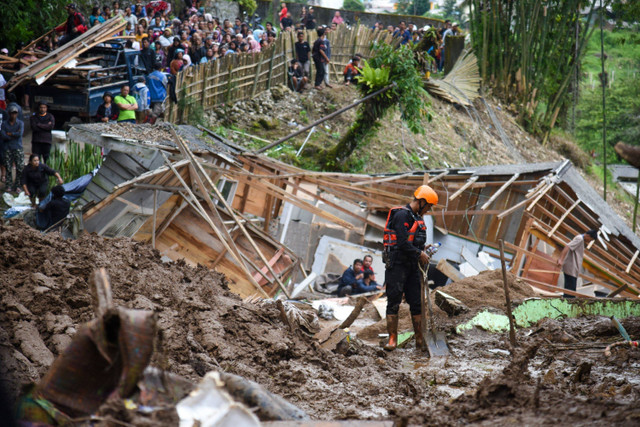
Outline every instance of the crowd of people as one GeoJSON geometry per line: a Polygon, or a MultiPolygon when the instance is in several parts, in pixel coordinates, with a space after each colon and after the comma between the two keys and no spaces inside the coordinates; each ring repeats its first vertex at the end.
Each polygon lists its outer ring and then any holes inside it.
{"type": "MultiPolygon", "coordinates": [[[[331,43],[327,36],[340,25],[347,24],[338,10],[327,25],[318,23],[313,6],[303,7],[299,16],[293,17],[285,2],[281,4],[277,23],[267,22],[263,25],[258,14],[246,20],[237,17],[233,20],[218,18],[209,13],[194,0],[186,0],[187,8],[179,13],[172,9],[171,3],[160,0],[144,3],[140,0],[133,4],[123,6],[118,0],[101,7],[95,6],[87,19],[74,3],[66,5],[67,20],[50,35],[43,37],[37,44],[38,49],[49,52],[77,37],[92,27],[99,25],[120,14],[127,23],[122,35],[127,35],[125,49],[140,51],[138,66],[144,69],[144,76],[139,76],[132,88],[128,85],[121,88],[120,93],[106,93],[94,119],[99,122],[143,123],[155,121],[162,113],[164,101],[167,97],[169,78],[187,67],[216,60],[227,55],[259,52],[274,43],[280,32],[296,31],[295,56],[289,66],[290,88],[301,92],[310,85],[311,62],[316,70],[313,85],[317,90],[331,86],[329,78],[329,66],[331,62],[331,43]],[[311,44],[307,39],[307,30],[316,30],[317,37],[311,44]]],[[[6,79],[0,73],[0,114],[2,123],[0,137],[0,164],[6,191],[16,191],[25,185],[19,185],[22,178],[24,158],[22,143],[24,128],[22,108],[11,93],[5,100],[6,79]],[[15,180],[12,172],[15,167],[15,180]]],[[[40,103],[30,119],[32,133],[32,151],[43,165],[48,162],[51,143],[51,131],[56,124],[45,103],[40,103]]],[[[401,39],[400,44],[418,43],[429,27],[419,29],[413,24],[400,21],[397,26],[385,26],[377,21],[372,29],[390,32],[401,39]]],[[[438,42],[429,52],[441,69],[447,36],[458,34],[458,26],[447,21],[445,27],[438,32],[438,42]]],[[[356,54],[343,70],[345,86],[356,82],[363,56],[356,54]]],[[[10,54],[6,49],[2,49],[2,54],[10,54]]]]}

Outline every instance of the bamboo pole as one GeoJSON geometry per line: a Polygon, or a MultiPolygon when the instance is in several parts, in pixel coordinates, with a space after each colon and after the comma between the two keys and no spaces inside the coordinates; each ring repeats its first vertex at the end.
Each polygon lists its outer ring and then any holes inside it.
{"type": "Polygon", "coordinates": [[[514,320],[511,307],[511,303],[508,283],[507,274],[506,263],[504,253],[504,242],[501,238],[499,241],[500,249],[500,254],[502,273],[506,304],[507,313],[509,320],[509,337],[512,349],[516,347],[517,345],[515,334],[514,320]]]}

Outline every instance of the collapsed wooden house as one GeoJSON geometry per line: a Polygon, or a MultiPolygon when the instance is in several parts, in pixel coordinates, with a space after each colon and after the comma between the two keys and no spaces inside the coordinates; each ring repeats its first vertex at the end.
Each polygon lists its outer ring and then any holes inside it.
{"type": "Polygon", "coordinates": [[[76,125],[69,133],[69,138],[112,150],[85,195],[84,221],[86,229],[107,236],[127,236],[152,243],[164,256],[218,269],[229,277],[232,289],[244,296],[257,292],[272,295],[280,289],[288,295],[295,280],[313,260],[313,248],[320,236],[329,235],[370,247],[380,247],[385,217],[390,207],[408,203],[417,185],[430,184],[440,196],[440,203],[428,216],[430,242],[441,241],[444,247],[432,261],[452,265],[468,262],[478,271],[483,268],[476,257],[480,251],[498,258],[498,240],[504,240],[512,271],[541,292],[585,296],[601,295],[638,297],[640,286],[639,240],[567,161],[554,163],[454,168],[389,175],[368,175],[306,171],[262,155],[253,154],[209,131],[204,134],[191,126],[165,127],[163,136],[145,135],[150,125],[76,125]],[[591,229],[599,229],[599,237],[585,253],[582,287],[576,292],[562,290],[560,271],[554,260],[560,251],[575,235],[591,229]],[[304,218],[293,211],[307,213],[304,218]]]}

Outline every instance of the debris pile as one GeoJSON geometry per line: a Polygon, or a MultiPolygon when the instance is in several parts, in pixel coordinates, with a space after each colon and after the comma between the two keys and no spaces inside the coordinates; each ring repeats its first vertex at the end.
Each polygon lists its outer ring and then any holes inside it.
{"type": "MultiPolygon", "coordinates": [[[[485,307],[497,308],[503,310],[505,309],[505,298],[502,274],[501,270],[488,270],[477,275],[457,281],[439,289],[458,299],[471,309],[485,307]]],[[[529,285],[525,283],[508,271],[507,275],[511,300],[514,301],[536,296],[536,294],[529,285]]]]}

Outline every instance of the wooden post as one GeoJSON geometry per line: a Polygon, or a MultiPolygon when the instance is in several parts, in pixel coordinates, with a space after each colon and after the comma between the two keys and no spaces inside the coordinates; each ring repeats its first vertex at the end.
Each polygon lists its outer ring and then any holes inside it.
{"type": "Polygon", "coordinates": [[[637,177],[636,188],[633,216],[633,225],[632,230],[635,234],[636,229],[637,219],[637,214],[639,201],[638,201],[640,194],[640,170],[639,168],[638,179],[637,177]]]}
{"type": "Polygon", "coordinates": [[[269,64],[269,70],[267,82],[267,90],[271,90],[271,81],[273,73],[273,64],[276,51],[276,46],[274,43],[272,46],[272,51],[269,64]]]}
{"type": "Polygon", "coordinates": [[[153,198],[153,205],[152,236],[152,246],[155,250],[156,246],[156,232],[157,210],[157,192],[159,191],[154,189],[153,198]]]}
{"type": "Polygon", "coordinates": [[[516,347],[517,344],[515,334],[514,320],[511,308],[511,304],[509,290],[507,276],[506,264],[504,254],[504,243],[502,239],[499,240],[500,248],[500,254],[502,270],[503,281],[505,296],[506,303],[507,313],[509,320],[509,337],[512,349],[516,347]]]}
{"type": "MultiPolygon", "coordinates": [[[[263,59],[259,59],[258,62],[255,72],[255,76],[253,84],[251,91],[251,99],[255,96],[257,88],[261,70],[263,61],[261,60],[263,59]]],[[[257,57],[260,58],[260,56],[258,53],[257,57]]]]}

